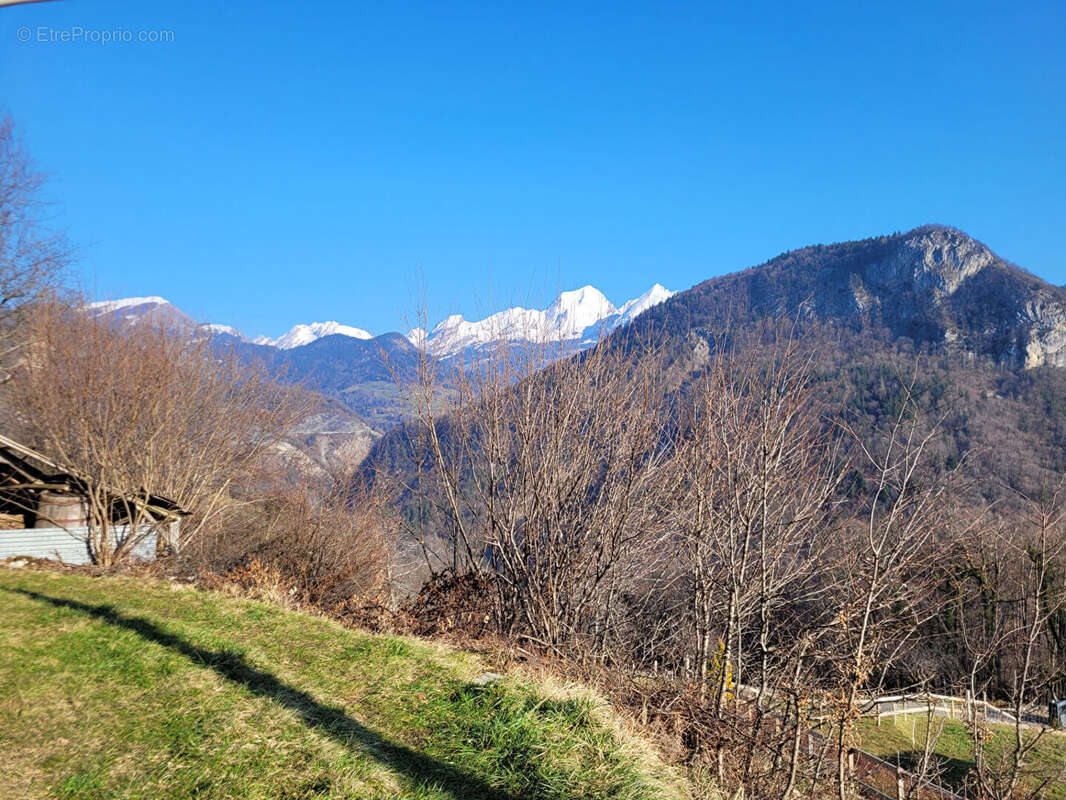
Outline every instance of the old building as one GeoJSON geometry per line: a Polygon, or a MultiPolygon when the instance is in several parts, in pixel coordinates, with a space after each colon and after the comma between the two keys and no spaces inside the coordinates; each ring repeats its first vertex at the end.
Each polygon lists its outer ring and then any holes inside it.
{"type": "Polygon", "coordinates": [[[0,435],[0,558],[19,556],[56,559],[75,564],[90,563],[93,559],[91,543],[102,528],[116,545],[131,537],[130,555],[144,559],[153,559],[160,548],[178,550],[181,519],[188,513],[171,499],[148,493],[137,498],[106,490],[93,493],[106,499],[106,519],[93,519],[88,500],[89,486],[84,478],[69,470],[65,470],[42,454],[10,438],[0,435]],[[138,525],[137,531],[130,531],[131,508],[138,525]]]}

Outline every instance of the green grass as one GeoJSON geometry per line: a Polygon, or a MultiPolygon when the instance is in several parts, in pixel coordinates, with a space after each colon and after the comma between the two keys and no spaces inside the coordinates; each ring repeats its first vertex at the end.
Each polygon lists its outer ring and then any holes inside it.
{"type": "MultiPolygon", "coordinates": [[[[883,718],[879,727],[874,719],[860,719],[858,725],[862,748],[884,759],[908,768],[914,765],[922,752],[927,722],[925,715],[901,715],[883,718]]],[[[967,727],[960,721],[938,718],[933,718],[933,733],[940,731],[934,748],[947,784],[961,787],[974,766],[973,740],[967,727]]],[[[1026,781],[1031,785],[1049,775],[1056,775],[1060,777],[1046,788],[1044,796],[1049,800],[1066,800],[1066,780],[1061,779],[1061,771],[1066,764],[1066,733],[1049,731],[1040,738],[1028,759],[1028,768],[1031,772],[1026,781]]],[[[1013,746],[1013,728],[1005,725],[989,725],[991,737],[987,744],[988,761],[990,765],[1003,764],[1002,760],[1013,746]]],[[[1037,734],[1034,730],[1026,733],[1030,736],[1037,734]]]]}
{"type": "Polygon", "coordinates": [[[685,795],[680,779],[640,742],[623,733],[603,705],[585,693],[561,692],[511,676],[482,689],[470,682],[486,668],[474,656],[417,640],[352,632],[325,620],[263,604],[156,582],[0,569],[0,796],[15,798],[337,798],[434,800],[548,798],[678,798],[685,795]]]}

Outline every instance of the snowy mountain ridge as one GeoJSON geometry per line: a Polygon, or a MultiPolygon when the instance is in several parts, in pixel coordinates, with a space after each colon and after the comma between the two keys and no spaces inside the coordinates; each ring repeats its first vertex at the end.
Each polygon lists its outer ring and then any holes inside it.
{"type": "Polygon", "coordinates": [[[325,336],[336,335],[342,335],[365,340],[374,339],[373,335],[366,330],[342,324],[335,321],[326,321],[307,324],[298,324],[276,340],[266,336],[259,336],[252,340],[253,343],[275,347],[279,349],[286,350],[305,345],[325,336]]]}
{"type": "MultiPolygon", "coordinates": [[[[425,346],[430,353],[440,358],[448,358],[496,342],[565,342],[581,347],[592,344],[601,336],[629,322],[641,313],[671,297],[675,293],[656,283],[643,294],[617,307],[599,290],[590,285],[560,293],[545,309],[509,308],[480,320],[468,321],[460,314],[450,315],[428,332],[418,327],[410,331],[404,337],[416,347],[425,346]]],[[[249,340],[231,326],[217,323],[198,324],[161,296],[96,301],[84,307],[94,316],[107,317],[125,325],[149,322],[176,328],[194,328],[212,336],[232,336],[251,343],[281,350],[290,350],[308,345],[326,336],[340,335],[362,340],[373,340],[375,335],[364,329],[331,321],[298,324],[279,337],[259,336],[249,340]]]]}
{"type": "Polygon", "coordinates": [[[98,315],[146,306],[152,306],[169,305],[168,301],[164,298],[156,296],[148,297],[134,297],[115,300],[108,300],[93,302],[86,305],[87,309],[98,315]]]}
{"type": "Polygon", "coordinates": [[[477,321],[466,321],[461,314],[449,316],[426,335],[420,328],[413,331],[407,336],[414,344],[417,336],[424,336],[428,351],[439,357],[451,357],[467,350],[502,341],[513,342],[573,342],[580,345],[591,344],[601,336],[629,322],[641,313],[671,297],[675,293],[656,283],[644,294],[623,304],[621,308],[616,307],[595,287],[585,286],[575,290],[563,292],[544,310],[513,307],[477,321]]]}

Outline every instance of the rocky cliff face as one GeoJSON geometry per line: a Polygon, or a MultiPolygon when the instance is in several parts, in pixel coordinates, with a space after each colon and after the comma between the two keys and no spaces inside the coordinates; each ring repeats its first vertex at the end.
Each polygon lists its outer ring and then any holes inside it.
{"type": "Polygon", "coordinates": [[[1046,365],[1060,367],[1066,366],[1066,311],[1061,300],[1057,298],[1035,297],[1025,303],[1023,311],[1023,318],[1028,325],[1028,334],[1025,341],[1024,366],[1028,368],[1046,365]]]}
{"type": "Polygon", "coordinates": [[[984,245],[955,229],[931,227],[906,234],[887,256],[867,266],[852,288],[856,309],[869,309],[873,303],[888,311],[887,318],[922,320],[936,330],[930,343],[959,348],[1026,368],[1048,365],[1059,366],[1066,364],[1066,292],[1004,262],[984,245]]]}
{"type": "Polygon", "coordinates": [[[864,276],[869,283],[888,289],[902,288],[923,296],[930,302],[938,303],[946,296],[953,294],[963,282],[995,262],[997,258],[987,247],[956,230],[944,228],[932,228],[921,232],[914,232],[906,237],[883,259],[873,263],[864,270],[864,276]]]}
{"type": "Polygon", "coordinates": [[[766,317],[797,317],[857,328],[881,329],[894,338],[909,338],[920,348],[961,350],[1014,367],[1066,366],[1066,292],[1004,261],[984,245],[957,229],[941,226],[925,226],[906,233],[860,241],[808,247],[786,253],[758,267],[707,281],[651,310],[642,324],[669,328],[698,327],[711,332],[766,317]]]}

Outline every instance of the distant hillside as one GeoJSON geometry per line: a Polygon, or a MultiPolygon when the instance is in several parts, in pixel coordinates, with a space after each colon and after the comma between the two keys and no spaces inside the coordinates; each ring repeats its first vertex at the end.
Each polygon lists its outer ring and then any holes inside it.
{"type": "Polygon", "coordinates": [[[417,349],[399,333],[389,333],[374,338],[364,339],[342,334],[333,334],[316,339],[306,344],[286,349],[252,343],[231,335],[215,336],[215,346],[222,352],[234,351],[246,362],[259,364],[286,382],[300,384],[309,389],[340,400],[378,434],[400,421],[402,404],[396,382],[411,375],[416,365],[417,349]]]}

